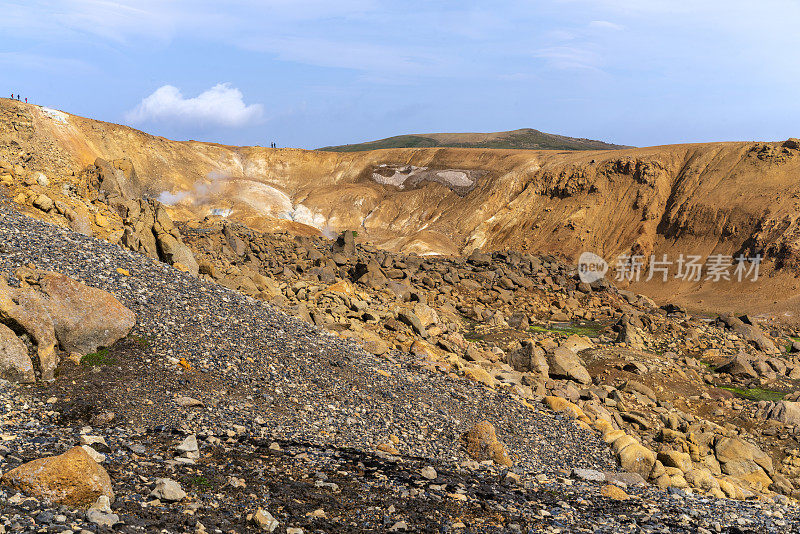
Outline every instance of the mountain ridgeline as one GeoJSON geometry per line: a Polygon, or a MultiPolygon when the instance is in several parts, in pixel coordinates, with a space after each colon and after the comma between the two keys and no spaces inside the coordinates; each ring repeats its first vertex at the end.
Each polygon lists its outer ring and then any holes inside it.
{"type": "Polygon", "coordinates": [[[607,150],[622,149],[631,147],[582,138],[577,138],[547,133],[527,128],[510,131],[489,133],[444,133],[400,135],[378,140],[361,143],[325,147],[318,150],[334,152],[353,152],[395,148],[431,148],[438,147],[506,149],[557,150],[607,150]]]}

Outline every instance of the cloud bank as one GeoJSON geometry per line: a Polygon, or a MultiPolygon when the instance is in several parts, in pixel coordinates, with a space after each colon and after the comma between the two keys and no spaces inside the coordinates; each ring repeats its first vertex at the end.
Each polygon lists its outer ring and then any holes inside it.
{"type": "Polygon", "coordinates": [[[133,125],[149,122],[169,123],[205,127],[218,127],[239,128],[259,122],[263,116],[263,106],[259,104],[246,105],[241,92],[229,83],[220,83],[192,98],[185,98],[177,87],[170,85],[164,85],[145,98],[132,110],[125,115],[126,120],[133,125]]]}

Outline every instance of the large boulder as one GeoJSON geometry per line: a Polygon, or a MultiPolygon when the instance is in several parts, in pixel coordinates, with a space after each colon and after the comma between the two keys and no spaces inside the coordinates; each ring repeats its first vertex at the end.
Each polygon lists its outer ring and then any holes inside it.
{"type": "Polygon", "coordinates": [[[619,388],[623,391],[632,392],[636,392],[646,397],[652,401],[655,402],[657,399],[655,392],[647,386],[639,382],[633,380],[629,380],[619,388]]]}
{"type": "Polygon", "coordinates": [[[35,375],[33,366],[26,346],[16,335],[11,329],[0,323],[0,378],[10,381],[28,383],[35,381],[35,375]]]}
{"type": "Polygon", "coordinates": [[[663,466],[677,468],[685,473],[693,468],[692,460],[689,454],[687,453],[671,450],[663,451],[658,453],[657,458],[662,464],[663,466]]]}
{"type": "Polygon", "coordinates": [[[725,364],[717,368],[717,372],[729,374],[737,378],[750,379],[758,377],[758,373],[754,369],[745,353],[740,352],[725,364]]]}
{"type": "Polygon", "coordinates": [[[481,421],[472,427],[469,431],[464,434],[463,438],[468,454],[474,459],[480,461],[491,460],[495,463],[502,466],[509,467],[514,465],[507,453],[505,446],[498,440],[494,426],[488,421],[481,421]]]}
{"type": "MultiPolygon", "coordinates": [[[[623,470],[641,475],[644,478],[648,478],[656,462],[656,455],[649,449],[634,440],[634,441],[615,451],[619,462],[623,470]]],[[[614,447],[621,438],[614,442],[614,447]]]]}
{"type": "Polygon", "coordinates": [[[345,330],[340,333],[340,336],[344,338],[356,338],[362,343],[366,351],[376,355],[382,355],[389,351],[389,347],[385,341],[377,334],[368,330],[361,329],[360,331],[345,330]]]}
{"type": "Polygon", "coordinates": [[[92,229],[91,222],[88,210],[82,206],[77,206],[73,209],[67,210],[65,214],[69,222],[70,229],[75,232],[85,235],[90,236],[93,234],[92,229]]]}
{"type": "Polygon", "coordinates": [[[94,352],[100,347],[109,346],[127,335],[135,324],[135,314],[124,306],[111,294],[102,290],[88,286],[59,273],[22,268],[15,272],[27,287],[20,288],[34,292],[38,297],[38,301],[43,305],[52,321],[59,344],[64,351],[85,354],[94,352]]]}
{"type": "Polygon", "coordinates": [[[773,463],[769,455],[754,445],[737,438],[724,437],[717,440],[715,444],[715,451],[716,457],[720,464],[722,473],[735,477],[758,489],[766,489],[772,482],[768,475],[773,472],[773,463]]]}
{"type": "Polygon", "coordinates": [[[575,404],[561,397],[553,396],[547,396],[542,400],[550,409],[556,412],[562,413],[572,418],[587,421],[589,421],[582,409],[575,404]]]}
{"type": "Polygon", "coordinates": [[[427,305],[423,303],[417,303],[414,307],[414,312],[420,320],[424,328],[426,328],[432,325],[439,323],[439,318],[437,313],[434,309],[427,305]]]}
{"type": "Polygon", "coordinates": [[[397,315],[397,320],[410,326],[415,333],[424,337],[427,337],[427,331],[424,325],[418,316],[413,311],[407,310],[400,310],[397,315]]]}
{"type": "Polygon", "coordinates": [[[0,479],[0,483],[28,495],[57,504],[76,507],[81,506],[91,506],[102,494],[113,501],[114,495],[110,478],[105,469],[94,461],[82,447],[78,446],[61,455],[34,460],[7,472],[0,479]]]}
{"type": "MultiPolygon", "coordinates": [[[[142,253],[172,265],[183,266],[185,271],[195,276],[199,274],[199,265],[190,248],[182,241],[180,232],[171,219],[164,205],[153,199],[139,199],[138,201],[126,200],[115,203],[115,207],[124,219],[125,228],[121,240],[122,245],[131,250],[142,253]]],[[[241,254],[244,254],[244,243],[226,226],[224,230],[225,235],[240,242],[242,247],[241,254]]]]}
{"type": "Polygon", "coordinates": [[[247,246],[243,240],[237,235],[229,224],[225,224],[223,227],[223,235],[228,245],[233,253],[238,256],[244,256],[247,251],[247,246]]]}
{"type": "Polygon", "coordinates": [[[199,266],[190,248],[179,239],[169,233],[162,233],[157,236],[157,243],[160,257],[167,263],[171,265],[179,264],[184,266],[188,272],[194,276],[197,276],[199,272],[199,266]]]}
{"type": "Polygon", "coordinates": [[[768,418],[772,419],[793,425],[800,425],[800,402],[783,401],[779,401],[771,408],[767,414],[768,418]]]}
{"type": "Polygon", "coordinates": [[[355,253],[356,250],[355,245],[355,236],[353,230],[345,230],[337,238],[332,247],[332,252],[342,254],[348,257],[352,257],[355,253]]]}
{"type": "Polygon", "coordinates": [[[522,372],[530,372],[537,373],[546,379],[549,374],[549,368],[544,349],[536,345],[530,340],[524,340],[518,349],[511,351],[509,359],[510,365],[516,370],[522,372]]]}
{"type": "Polygon", "coordinates": [[[573,334],[567,338],[567,339],[560,343],[560,347],[565,347],[570,349],[577,353],[583,350],[594,348],[594,343],[586,337],[573,334]]]}
{"type": "Polygon", "coordinates": [[[550,377],[555,378],[572,380],[584,384],[591,384],[591,377],[579,358],[572,350],[565,347],[557,347],[547,358],[550,377]]]}
{"type": "Polygon", "coordinates": [[[0,323],[5,324],[16,332],[26,332],[35,345],[35,355],[42,379],[49,380],[53,378],[55,369],[58,364],[58,356],[56,352],[57,343],[54,324],[48,311],[42,302],[38,293],[26,287],[16,288],[9,286],[5,278],[0,277],[0,323]]]}
{"type": "Polygon", "coordinates": [[[616,340],[619,343],[625,343],[630,348],[634,350],[646,350],[646,336],[643,331],[634,325],[627,321],[620,321],[619,326],[620,328],[618,336],[616,340]]]}
{"type": "Polygon", "coordinates": [[[387,286],[388,280],[381,269],[379,264],[373,260],[366,262],[360,262],[355,265],[352,279],[372,289],[379,290],[387,286]]]}

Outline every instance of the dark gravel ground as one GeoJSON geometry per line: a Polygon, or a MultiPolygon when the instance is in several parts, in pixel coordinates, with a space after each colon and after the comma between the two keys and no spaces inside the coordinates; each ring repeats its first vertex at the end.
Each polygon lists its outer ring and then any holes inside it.
{"type": "Polygon", "coordinates": [[[344,340],[280,312],[270,306],[217,285],[203,282],[136,253],[0,210],[0,239],[10,251],[0,256],[0,272],[11,274],[16,267],[33,262],[37,267],[64,273],[89,285],[109,291],[137,314],[134,338],[143,345],[140,350],[123,346],[117,359],[128,369],[119,380],[92,377],[101,398],[110,404],[96,409],[119,411],[120,416],[139,426],[187,427],[221,433],[241,424],[256,436],[265,431],[289,439],[351,447],[373,448],[394,434],[400,438],[401,452],[448,461],[466,460],[457,438],[479,420],[487,419],[496,425],[498,435],[520,459],[523,471],[536,473],[576,467],[615,466],[602,441],[548,412],[529,409],[512,396],[426,370],[398,353],[391,360],[370,355],[353,342],[344,340]],[[177,394],[203,400],[208,409],[181,409],[173,400],[177,394]],[[191,372],[169,362],[169,358],[184,358],[196,371],[191,372]],[[117,393],[111,396],[107,382],[117,382],[117,393]],[[116,268],[127,269],[132,276],[117,274],[116,268]],[[253,421],[258,415],[267,422],[259,425],[253,421]]]}
{"type": "MultiPolygon", "coordinates": [[[[678,491],[668,494],[643,487],[628,487],[632,500],[616,502],[601,498],[598,486],[568,478],[571,468],[616,469],[606,446],[595,436],[543,408],[530,409],[509,395],[428,370],[408,356],[375,357],[346,341],[285,315],[263,303],[191,277],[148,258],[20,215],[0,202],[0,273],[9,274],[23,263],[60,272],[112,293],[138,315],[133,335],[110,348],[101,366],[62,364],[55,382],[24,387],[0,386],[2,434],[0,472],[42,455],[61,452],[77,444],[81,430],[105,437],[110,447],[106,464],[118,496],[114,509],[121,519],[114,531],[235,532],[251,530],[246,517],[260,507],[271,512],[284,527],[301,527],[306,532],[381,532],[393,529],[421,532],[714,532],[791,532],[798,527],[796,510],[777,502],[747,503],[701,498],[678,491]],[[510,481],[503,470],[468,461],[459,438],[475,421],[489,419],[512,454],[520,483],[510,481]],[[157,477],[174,477],[190,495],[179,504],[147,504],[149,489],[157,477]],[[188,433],[197,434],[202,457],[193,465],[174,463],[174,446],[188,433]],[[397,435],[401,459],[375,453],[375,446],[397,435]],[[201,400],[204,406],[188,408],[175,403],[179,395],[201,400]],[[424,466],[435,466],[439,476],[431,482],[418,474],[424,466]],[[111,422],[101,423],[108,412],[116,414],[111,422]],[[129,270],[131,277],[117,273],[117,268],[129,270]],[[183,357],[191,369],[177,363],[183,357]]],[[[97,529],[78,511],[51,508],[32,499],[14,498],[0,489],[0,522],[9,530],[75,531],[97,529]]]]}

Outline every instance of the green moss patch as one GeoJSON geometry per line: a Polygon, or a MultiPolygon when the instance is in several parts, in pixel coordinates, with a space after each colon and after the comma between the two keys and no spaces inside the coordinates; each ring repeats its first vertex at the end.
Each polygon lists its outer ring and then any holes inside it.
{"type": "Polygon", "coordinates": [[[81,358],[81,365],[95,366],[112,365],[116,363],[116,360],[110,357],[110,351],[106,348],[100,348],[97,352],[88,354],[81,358]]]}
{"type": "Polygon", "coordinates": [[[776,402],[782,400],[786,394],[778,391],[756,388],[744,389],[726,386],[720,386],[719,389],[723,389],[731,392],[740,397],[755,401],[760,401],[764,400],[776,402]]]}

